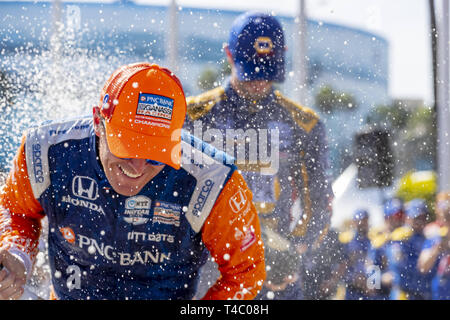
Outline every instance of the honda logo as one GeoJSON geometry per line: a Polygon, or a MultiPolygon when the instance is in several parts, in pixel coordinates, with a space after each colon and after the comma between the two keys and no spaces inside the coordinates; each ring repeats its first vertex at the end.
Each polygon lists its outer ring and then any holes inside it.
{"type": "Polygon", "coordinates": [[[89,177],[80,176],[76,176],[73,180],[72,187],[73,194],[78,197],[90,200],[94,200],[98,198],[98,187],[97,182],[93,179],[89,177]]]}
{"type": "Polygon", "coordinates": [[[240,190],[234,195],[230,198],[229,203],[232,210],[236,213],[237,213],[244,207],[247,202],[247,198],[245,194],[242,189],[238,189],[240,190]]]}

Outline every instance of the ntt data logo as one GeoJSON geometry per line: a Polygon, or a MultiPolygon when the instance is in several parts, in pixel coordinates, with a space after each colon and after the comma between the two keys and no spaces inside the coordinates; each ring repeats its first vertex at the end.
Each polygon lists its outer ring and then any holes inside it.
{"type": "Polygon", "coordinates": [[[145,196],[140,195],[140,196],[131,197],[126,200],[125,204],[124,219],[125,221],[134,225],[140,225],[145,223],[149,220],[151,204],[151,199],[145,196]]]}

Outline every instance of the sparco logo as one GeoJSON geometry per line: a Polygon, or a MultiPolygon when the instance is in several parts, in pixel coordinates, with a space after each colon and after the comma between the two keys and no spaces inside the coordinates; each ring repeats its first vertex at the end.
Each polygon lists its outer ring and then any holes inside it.
{"type": "Polygon", "coordinates": [[[212,180],[208,179],[209,180],[206,180],[194,205],[193,214],[196,216],[200,216],[202,210],[210,193],[213,186],[214,186],[214,182],[212,180]]]}
{"type": "Polygon", "coordinates": [[[97,182],[93,179],[89,177],[80,176],[76,176],[73,180],[72,185],[72,191],[75,196],[83,198],[89,200],[94,200],[98,198],[98,187],[97,182]]]}
{"type": "Polygon", "coordinates": [[[33,144],[32,146],[33,160],[33,165],[35,180],[36,183],[43,183],[44,181],[43,171],[42,164],[42,160],[41,155],[42,157],[41,150],[41,145],[39,144],[33,144]]]}

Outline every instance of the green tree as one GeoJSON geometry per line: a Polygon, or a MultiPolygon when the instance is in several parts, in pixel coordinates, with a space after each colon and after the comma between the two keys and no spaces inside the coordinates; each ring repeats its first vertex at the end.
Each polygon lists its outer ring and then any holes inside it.
{"type": "Polygon", "coordinates": [[[324,85],[315,96],[315,103],[316,107],[324,113],[332,113],[338,111],[347,111],[354,110],[357,106],[356,100],[352,94],[344,92],[340,92],[329,85],[324,85]]]}
{"type": "MultiPolygon", "coordinates": [[[[436,161],[436,156],[437,140],[434,110],[425,106],[422,106],[412,113],[408,119],[405,130],[403,133],[403,137],[406,144],[408,144],[411,151],[418,161],[427,162],[431,165],[429,169],[434,169],[436,161]]],[[[418,166],[421,164],[416,161],[418,166]]]]}
{"type": "Polygon", "coordinates": [[[371,113],[367,117],[366,122],[370,124],[376,124],[379,126],[386,127],[393,131],[397,131],[405,128],[409,118],[409,111],[403,107],[403,105],[399,103],[395,103],[391,105],[380,105],[373,109],[371,113]]]}
{"type": "Polygon", "coordinates": [[[228,77],[231,73],[231,67],[227,60],[222,60],[217,68],[211,67],[209,66],[202,70],[198,77],[197,82],[198,87],[203,91],[209,90],[221,84],[227,76],[228,77]]]}
{"type": "Polygon", "coordinates": [[[436,159],[436,126],[435,124],[433,110],[423,104],[415,107],[408,107],[400,102],[389,105],[382,105],[375,107],[365,121],[373,126],[375,126],[387,129],[391,132],[391,140],[396,161],[396,176],[402,176],[408,172],[420,170],[431,170],[435,167],[436,159]]]}
{"type": "Polygon", "coordinates": [[[205,91],[208,90],[212,89],[217,86],[217,81],[219,74],[217,70],[212,68],[205,68],[200,74],[197,81],[197,84],[200,89],[205,91]]]}

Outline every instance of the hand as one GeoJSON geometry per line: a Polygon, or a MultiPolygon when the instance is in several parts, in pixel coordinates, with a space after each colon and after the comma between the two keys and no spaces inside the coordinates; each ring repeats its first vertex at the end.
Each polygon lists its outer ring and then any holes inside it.
{"type": "Polygon", "coordinates": [[[16,257],[10,253],[6,250],[0,250],[0,265],[3,265],[3,268],[0,268],[0,300],[14,300],[19,299],[22,295],[24,291],[24,286],[26,283],[27,278],[24,264],[16,257]]]}

